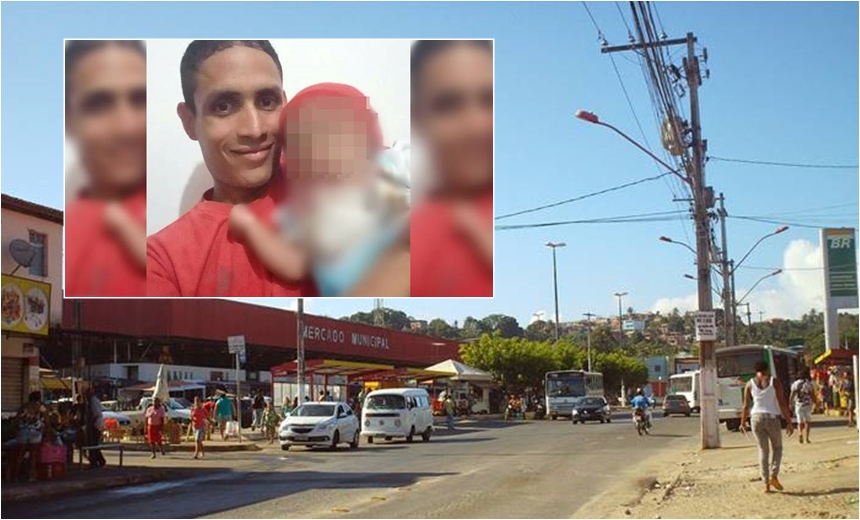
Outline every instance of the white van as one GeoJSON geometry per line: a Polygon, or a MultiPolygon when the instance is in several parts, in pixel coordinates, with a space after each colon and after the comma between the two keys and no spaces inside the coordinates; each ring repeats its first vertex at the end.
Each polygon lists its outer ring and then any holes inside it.
{"type": "Polygon", "coordinates": [[[394,388],[374,391],[367,396],[362,409],[362,428],[361,435],[365,437],[368,443],[373,443],[374,437],[381,437],[388,441],[396,437],[404,438],[411,443],[415,435],[420,435],[424,442],[429,442],[433,428],[433,417],[430,397],[425,389],[413,388],[394,388]]]}

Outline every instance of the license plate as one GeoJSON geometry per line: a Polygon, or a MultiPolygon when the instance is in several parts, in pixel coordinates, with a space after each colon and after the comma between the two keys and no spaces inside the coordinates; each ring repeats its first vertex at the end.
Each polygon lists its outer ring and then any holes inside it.
{"type": "Polygon", "coordinates": [[[380,420],[379,423],[380,425],[384,425],[385,424],[384,420],[380,420]]]}
{"type": "Polygon", "coordinates": [[[300,441],[305,441],[309,438],[307,436],[301,435],[297,435],[296,437],[295,435],[295,440],[300,441]]]}

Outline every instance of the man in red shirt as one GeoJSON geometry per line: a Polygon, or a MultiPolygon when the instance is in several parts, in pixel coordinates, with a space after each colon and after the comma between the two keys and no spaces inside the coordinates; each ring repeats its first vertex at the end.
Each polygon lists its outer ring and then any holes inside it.
{"type": "Polygon", "coordinates": [[[272,214],[284,190],[282,177],[277,167],[276,148],[280,112],[286,100],[282,84],[282,66],[276,53],[268,40],[195,40],[187,48],[180,65],[184,101],[178,104],[177,111],[188,137],[199,143],[204,161],[213,179],[214,187],[203,194],[202,200],[177,220],[148,239],[147,256],[147,293],[151,296],[306,296],[315,293],[311,282],[294,283],[277,280],[263,265],[228,229],[228,217],[234,204],[244,204],[262,221],[271,222],[272,214]]]}
{"type": "Polygon", "coordinates": [[[488,40],[421,40],[414,44],[412,54],[412,116],[413,130],[427,146],[434,172],[431,191],[426,199],[415,204],[410,223],[411,257],[411,296],[493,296],[493,70],[492,43],[488,40]]]}
{"type": "Polygon", "coordinates": [[[146,57],[143,42],[136,40],[70,40],[65,47],[66,134],[76,144],[85,178],[83,190],[73,194],[65,210],[65,296],[142,296],[146,294],[146,240],[145,235],[146,175],[146,57]]]}

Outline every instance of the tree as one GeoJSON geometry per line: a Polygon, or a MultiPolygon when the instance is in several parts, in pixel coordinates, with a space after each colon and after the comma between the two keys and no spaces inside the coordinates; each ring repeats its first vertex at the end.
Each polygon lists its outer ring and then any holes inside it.
{"type": "MultiPolygon", "coordinates": [[[[410,330],[410,325],[413,319],[404,312],[399,310],[391,309],[386,307],[382,309],[384,323],[386,328],[397,330],[410,330]]],[[[373,312],[356,312],[350,316],[340,318],[343,320],[370,325],[374,325],[374,316],[373,312]]]]}
{"type": "Polygon", "coordinates": [[[523,336],[523,330],[516,319],[510,316],[502,314],[491,314],[480,320],[480,326],[482,331],[488,333],[499,332],[501,336],[506,338],[523,336]]]}
{"type": "Polygon", "coordinates": [[[592,328],[592,349],[596,352],[608,352],[619,348],[618,340],[617,340],[608,326],[602,326],[592,328]]]}
{"type": "Polygon", "coordinates": [[[548,341],[553,338],[554,332],[554,325],[550,322],[542,320],[537,320],[528,325],[524,334],[526,339],[537,342],[548,341]]]}
{"type": "Polygon", "coordinates": [[[429,334],[438,337],[448,339],[459,339],[460,331],[450,325],[444,320],[439,318],[435,318],[428,323],[428,330],[429,334]]]}
{"type": "Polygon", "coordinates": [[[598,353],[593,361],[595,370],[603,373],[604,388],[609,394],[620,395],[622,380],[627,388],[645,385],[648,380],[648,371],[644,362],[625,355],[619,352],[598,353]]]}
{"type": "Polygon", "coordinates": [[[481,336],[481,335],[489,331],[483,329],[481,322],[472,316],[468,316],[464,321],[461,330],[461,339],[469,339],[481,336]]]}

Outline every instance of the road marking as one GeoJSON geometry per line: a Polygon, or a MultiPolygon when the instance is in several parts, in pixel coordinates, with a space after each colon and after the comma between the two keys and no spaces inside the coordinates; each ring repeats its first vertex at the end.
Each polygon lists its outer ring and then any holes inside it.
{"type": "Polygon", "coordinates": [[[333,513],[334,512],[349,513],[350,511],[350,509],[349,508],[341,507],[335,507],[337,508],[332,508],[333,513]]]}
{"type": "Polygon", "coordinates": [[[378,496],[373,496],[372,495],[371,500],[384,501],[388,499],[386,497],[378,496]]]}
{"type": "Polygon", "coordinates": [[[216,475],[183,479],[178,479],[173,481],[157,482],[136,486],[124,487],[108,490],[108,493],[116,495],[136,495],[157,492],[188,485],[225,479],[230,477],[229,473],[221,475],[216,475]]]}

